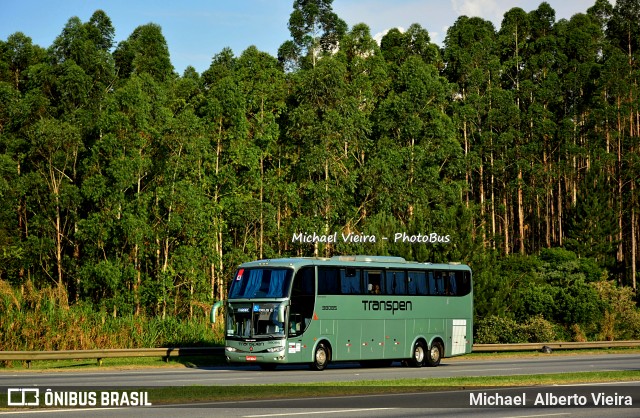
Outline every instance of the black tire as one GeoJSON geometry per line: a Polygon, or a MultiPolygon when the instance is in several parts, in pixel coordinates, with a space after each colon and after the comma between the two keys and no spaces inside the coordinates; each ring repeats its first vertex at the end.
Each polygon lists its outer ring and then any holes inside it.
{"type": "Polygon", "coordinates": [[[409,364],[414,367],[421,367],[425,364],[425,360],[427,356],[427,352],[425,343],[421,339],[415,343],[412,352],[412,356],[409,364]]]}
{"type": "Polygon", "coordinates": [[[314,354],[313,361],[310,366],[312,370],[320,371],[324,370],[330,362],[330,352],[329,348],[325,345],[326,344],[322,342],[317,345],[314,354]]]}
{"type": "Polygon", "coordinates": [[[432,345],[426,357],[426,364],[430,367],[435,367],[439,365],[441,360],[444,355],[444,348],[441,342],[437,341],[432,344],[432,345]]]}

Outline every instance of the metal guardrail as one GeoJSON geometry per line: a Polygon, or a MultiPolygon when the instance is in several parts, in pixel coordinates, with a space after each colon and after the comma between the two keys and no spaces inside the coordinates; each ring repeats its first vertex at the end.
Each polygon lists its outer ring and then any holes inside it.
{"type": "Polygon", "coordinates": [[[519,351],[541,351],[545,346],[552,350],[571,349],[589,349],[612,348],[627,348],[640,347],[640,341],[595,341],[591,342],[558,342],[536,343],[493,344],[473,344],[473,352],[496,352],[519,351]]]}
{"type": "Polygon", "coordinates": [[[108,358],[162,357],[167,360],[171,357],[206,356],[224,355],[224,347],[182,347],[180,348],[154,348],[132,349],[104,349],[82,350],[40,351],[0,351],[0,361],[26,361],[29,369],[31,361],[42,360],[65,360],[88,359],[96,359],[100,366],[103,359],[108,358]]]}
{"type": "MultiPolygon", "coordinates": [[[[104,358],[162,357],[167,360],[172,357],[207,356],[224,356],[224,347],[182,347],[180,348],[154,348],[132,349],[106,349],[84,350],[42,351],[0,351],[0,361],[26,361],[29,368],[32,361],[43,360],[64,360],[87,359],[96,359],[100,366],[104,358]]],[[[598,341],[596,342],[559,342],[537,343],[495,344],[473,344],[473,352],[497,352],[520,351],[541,351],[545,346],[552,350],[571,349],[629,348],[640,347],[640,341],[598,341]]]]}

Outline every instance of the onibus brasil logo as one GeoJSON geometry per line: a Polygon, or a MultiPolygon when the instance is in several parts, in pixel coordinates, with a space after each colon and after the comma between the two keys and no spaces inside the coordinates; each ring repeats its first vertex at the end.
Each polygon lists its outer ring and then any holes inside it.
{"type": "Polygon", "coordinates": [[[50,389],[42,390],[39,388],[7,388],[7,407],[94,407],[125,407],[152,406],[146,391],[125,391],[121,390],[105,391],[107,390],[95,391],[55,390],[50,389]]]}

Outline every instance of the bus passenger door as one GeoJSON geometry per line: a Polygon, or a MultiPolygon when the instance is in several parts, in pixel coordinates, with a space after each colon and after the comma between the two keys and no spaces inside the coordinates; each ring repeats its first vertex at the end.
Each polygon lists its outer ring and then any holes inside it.
{"type": "Polygon", "coordinates": [[[315,268],[311,266],[300,269],[297,273],[294,278],[291,291],[288,322],[287,357],[289,362],[304,362],[309,360],[311,347],[306,347],[303,336],[312,321],[315,304],[315,268]]]}

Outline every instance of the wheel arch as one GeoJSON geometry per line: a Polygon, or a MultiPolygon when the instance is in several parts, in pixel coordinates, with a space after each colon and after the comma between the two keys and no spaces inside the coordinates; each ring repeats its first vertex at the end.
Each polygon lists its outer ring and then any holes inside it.
{"type": "Polygon", "coordinates": [[[311,351],[311,357],[313,360],[313,353],[315,353],[315,351],[319,344],[324,343],[328,350],[329,360],[333,360],[333,346],[331,342],[328,338],[324,337],[317,339],[314,344],[311,351]]]}
{"type": "Polygon", "coordinates": [[[408,350],[406,356],[407,358],[411,358],[413,353],[413,347],[420,341],[422,341],[427,349],[429,346],[428,339],[423,335],[417,335],[413,340],[407,349],[408,350]]]}
{"type": "Polygon", "coordinates": [[[429,340],[428,348],[431,349],[431,348],[434,344],[439,342],[441,345],[443,349],[442,358],[446,357],[445,353],[446,353],[447,346],[443,337],[439,335],[435,335],[437,336],[432,337],[430,341],[429,340]]]}
{"type": "Polygon", "coordinates": [[[317,339],[314,344],[311,351],[310,363],[312,366],[315,362],[316,351],[321,344],[325,347],[326,351],[327,359],[326,363],[327,365],[333,361],[333,347],[331,341],[327,338],[323,337],[317,339]]]}

